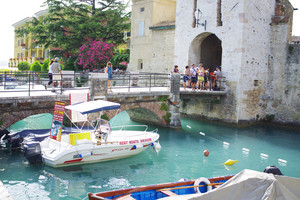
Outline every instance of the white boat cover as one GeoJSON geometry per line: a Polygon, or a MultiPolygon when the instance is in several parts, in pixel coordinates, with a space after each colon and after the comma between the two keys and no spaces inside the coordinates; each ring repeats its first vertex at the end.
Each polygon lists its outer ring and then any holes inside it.
{"type": "Polygon", "coordinates": [[[72,105],[66,106],[65,109],[66,109],[79,112],[82,114],[87,114],[101,111],[106,110],[113,110],[118,109],[120,108],[120,104],[118,103],[101,100],[96,100],[98,101],[93,101],[77,103],[72,105]]]}
{"type": "Polygon", "coordinates": [[[177,196],[164,198],[164,200],[181,200],[185,199],[194,200],[255,200],[300,200],[300,179],[284,176],[269,174],[246,169],[241,172],[229,180],[218,188],[211,191],[203,194],[194,195],[179,195],[177,196]]]}
{"type": "Polygon", "coordinates": [[[0,180],[0,199],[3,200],[13,200],[13,199],[6,188],[0,180]]]}

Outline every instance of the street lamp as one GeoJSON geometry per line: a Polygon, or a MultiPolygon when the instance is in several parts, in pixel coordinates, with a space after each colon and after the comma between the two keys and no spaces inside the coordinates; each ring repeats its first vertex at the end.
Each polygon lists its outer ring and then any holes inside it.
{"type": "Polygon", "coordinates": [[[197,29],[199,25],[202,26],[204,26],[204,30],[206,31],[206,27],[207,23],[205,19],[204,22],[205,23],[200,23],[200,21],[202,14],[201,10],[198,8],[196,12],[195,10],[196,25],[197,29]]]}

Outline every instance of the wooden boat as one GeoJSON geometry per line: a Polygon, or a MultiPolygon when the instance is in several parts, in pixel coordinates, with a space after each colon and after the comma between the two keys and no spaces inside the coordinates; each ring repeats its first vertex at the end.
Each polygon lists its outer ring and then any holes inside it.
{"type": "Polygon", "coordinates": [[[170,183],[166,183],[154,185],[136,187],[132,188],[124,189],[109,191],[97,193],[94,194],[90,193],[88,195],[89,200],[109,199],[120,200],[152,200],[159,199],[171,196],[183,195],[187,195],[200,193],[204,193],[211,190],[216,188],[224,183],[232,177],[232,175],[228,176],[216,177],[207,179],[202,177],[195,180],[176,182],[170,183]]]}

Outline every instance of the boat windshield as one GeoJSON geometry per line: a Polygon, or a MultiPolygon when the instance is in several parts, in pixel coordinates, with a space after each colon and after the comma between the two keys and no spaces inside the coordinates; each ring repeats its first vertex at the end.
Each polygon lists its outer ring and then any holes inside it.
{"type": "Polygon", "coordinates": [[[111,128],[110,123],[109,121],[103,119],[99,119],[98,122],[96,129],[97,130],[101,130],[102,132],[109,133],[111,132],[111,128]]]}

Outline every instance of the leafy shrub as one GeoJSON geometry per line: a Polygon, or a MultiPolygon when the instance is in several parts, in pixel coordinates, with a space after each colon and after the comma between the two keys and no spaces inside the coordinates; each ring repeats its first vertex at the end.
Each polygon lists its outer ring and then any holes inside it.
{"type": "Polygon", "coordinates": [[[168,112],[167,114],[163,116],[163,118],[167,124],[170,124],[171,120],[171,113],[168,112]]]}
{"type": "Polygon", "coordinates": [[[89,39],[80,47],[78,57],[78,65],[83,66],[83,69],[90,70],[100,68],[100,64],[102,63],[102,64],[106,63],[111,59],[113,58],[113,52],[114,44],[107,42],[104,41],[103,38],[99,38],[101,39],[92,41],[94,40],[89,39]]]}
{"type": "Polygon", "coordinates": [[[108,120],[109,120],[108,116],[106,114],[102,114],[104,115],[101,115],[101,119],[108,120]]]}
{"type": "Polygon", "coordinates": [[[167,111],[168,113],[169,109],[169,108],[167,104],[166,103],[162,103],[160,109],[160,110],[165,111],[167,111]]]}
{"type": "Polygon", "coordinates": [[[80,67],[77,63],[78,63],[78,61],[77,57],[70,57],[66,59],[64,63],[65,63],[63,67],[62,66],[62,70],[72,70],[76,71],[81,70],[83,69],[81,65],[80,67]]]}
{"type": "Polygon", "coordinates": [[[50,62],[50,61],[49,57],[48,59],[44,60],[44,62],[42,66],[42,71],[48,71],[50,62]]]}
{"type": "Polygon", "coordinates": [[[266,116],[266,120],[270,122],[274,120],[275,119],[275,115],[273,114],[267,114],[266,116]]]}
{"type": "Polygon", "coordinates": [[[122,70],[126,70],[127,67],[123,65],[120,65],[120,63],[126,63],[124,62],[128,63],[129,61],[130,53],[129,49],[117,49],[114,53],[114,55],[111,61],[114,69],[118,68],[122,70]]]}
{"type": "Polygon", "coordinates": [[[42,67],[39,61],[35,61],[31,66],[30,70],[33,71],[37,72],[41,71],[41,67],[42,67]]]}
{"type": "Polygon", "coordinates": [[[158,101],[167,101],[168,100],[168,96],[159,96],[158,99],[158,101]]]}
{"type": "Polygon", "coordinates": [[[30,66],[28,62],[24,61],[25,62],[20,62],[17,67],[18,67],[18,70],[22,71],[26,71],[30,70],[30,66]]]}

